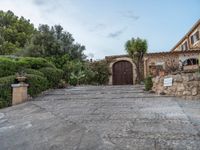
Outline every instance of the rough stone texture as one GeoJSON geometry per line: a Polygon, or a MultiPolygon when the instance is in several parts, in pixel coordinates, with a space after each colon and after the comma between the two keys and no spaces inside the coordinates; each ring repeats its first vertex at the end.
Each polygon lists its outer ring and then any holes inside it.
{"type": "Polygon", "coordinates": [[[200,74],[198,73],[183,73],[179,74],[173,75],[168,75],[164,77],[160,77],[158,76],[154,78],[153,79],[153,91],[154,91],[159,94],[164,92],[165,93],[168,95],[176,96],[180,96],[185,98],[188,99],[196,99],[200,100],[200,74]],[[173,78],[173,85],[169,87],[164,87],[164,78],[168,78],[171,77],[173,78]]]}
{"type": "MultiPolygon", "coordinates": [[[[113,85],[113,65],[118,62],[121,61],[127,61],[131,63],[132,64],[133,78],[133,84],[136,84],[136,78],[137,76],[136,67],[131,58],[127,55],[124,56],[123,54],[122,56],[120,55],[118,56],[108,56],[107,55],[106,60],[109,65],[109,71],[110,75],[109,76],[109,80],[108,85],[113,85]]],[[[142,67],[141,70],[143,70],[142,67]]],[[[142,64],[141,67],[143,66],[142,64]]]]}
{"type": "Polygon", "coordinates": [[[153,94],[144,93],[141,86],[87,86],[85,87],[79,87],[68,89],[50,91],[39,97],[25,103],[8,108],[0,110],[0,149],[3,150],[77,150],[157,150],[163,149],[174,150],[200,150],[200,101],[188,101],[174,97],[153,95],[153,94]]]}
{"type": "Polygon", "coordinates": [[[16,105],[24,102],[28,100],[28,96],[27,92],[28,84],[21,83],[19,84],[12,84],[12,105],[16,105]]]}

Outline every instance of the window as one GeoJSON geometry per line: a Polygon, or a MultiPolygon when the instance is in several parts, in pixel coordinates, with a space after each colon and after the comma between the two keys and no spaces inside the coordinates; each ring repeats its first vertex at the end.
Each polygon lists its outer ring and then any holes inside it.
{"type": "Polygon", "coordinates": [[[188,45],[186,40],[184,43],[184,44],[181,45],[181,50],[185,51],[186,50],[188,49],[188,45]]]}
{"type": "Polygon", "coordinates": [[[199,35],[199,31],[196,31],[198,32],[194,32],[196,33],[192,35],[191,38],[191,43],[193,44],[199,40],[200,39],[199,35]]]}
{"type": "Polygon", "coordinates": [[[199,64],[199,60],[195,58],[191,58],[189,59],[188,59],[183,62],[183,66],[196,65],[197,65],[199,64]]]}

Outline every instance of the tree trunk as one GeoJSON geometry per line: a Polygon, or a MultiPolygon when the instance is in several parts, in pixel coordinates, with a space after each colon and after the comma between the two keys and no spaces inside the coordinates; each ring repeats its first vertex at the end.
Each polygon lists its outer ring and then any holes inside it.
{"type": "Polygon", "coordinates": [[[141,80],[140,67],[140,63],[137,63],[136,66],[136,70],[137,74],[136,83],[139,84],[140,84],[141,80]]]}

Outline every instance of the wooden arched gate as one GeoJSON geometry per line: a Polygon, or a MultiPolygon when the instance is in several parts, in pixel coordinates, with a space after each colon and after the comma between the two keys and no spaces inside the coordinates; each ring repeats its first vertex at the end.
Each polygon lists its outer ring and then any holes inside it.
{"type": "Polygon", "coordinates": [[[133,68],[132,64],[128,61],[122,60],[123,61],[119,61],[115,63],[114,64],[112,68],[113,78],[113,85],[132,85],[133,83],[133,68]]]}

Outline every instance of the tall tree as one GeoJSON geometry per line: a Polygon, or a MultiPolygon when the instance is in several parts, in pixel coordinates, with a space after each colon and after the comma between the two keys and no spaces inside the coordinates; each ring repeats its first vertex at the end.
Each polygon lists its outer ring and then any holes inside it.
{"type": "Polygon", "coordinates": [[[33,24],[31,24],[29,20],[27,20],[23,17],[18,18],[20,17],[15,16],[13,12],[11,11],[3,12],[5,11],[0,11],[0,55],[9,54],[15,53],[23,48],[28,41],[30,41],[32,34],[34,34],[36,30],[34,28],[33,24]]]}
{"type": "Polygon", "coordinates": [[[68,32],[63,31],[63,27],[59,25],[56,25],[52,27],[50,27],[47,25],[40,25],[38,29],[38,32],[32,36],[31,42],[26,46],[23,52],[24,55],[28,56],[41,57],[62,56],[67,54],[70,58],[71,59],[76,59],[81,60],[85,59],[84,50],[85,50],[85,46],[83,46],[77,43],[74,43],[74,39],[70,33],[68,32]]]}
{"type": "Polygon", "coordinates": [[[129,55],[132,59],[135,65],[136,65],[136,69],[137,75],[136,82],[139,83],[141,82],[142,78],[143,66],[142,68],[143,62],[143,57],[146,52],[147,54],[148,45],[146,40],[145,39],[135,38],[137,39],[133,38],[132,39],[127,41],[125,45],[125,49],[129,55]]]}

